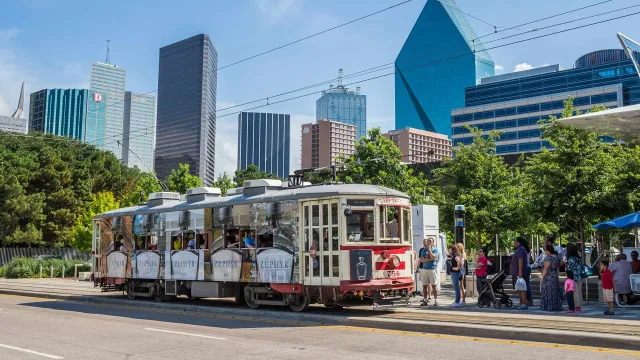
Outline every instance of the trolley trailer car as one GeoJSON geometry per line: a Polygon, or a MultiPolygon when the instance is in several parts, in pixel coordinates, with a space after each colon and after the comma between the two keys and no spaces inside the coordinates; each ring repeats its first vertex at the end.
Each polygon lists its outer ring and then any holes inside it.
{"type": "Polygon", "coordinates": [[[211,298],[232,297],[252,308],[267,305],[289,306],[293,311],[304,311],[311,302],[337,307],[341,301],[351,298],[372,298],[376,304],[407,300],[413,289],[414,254],[412,247],[410,202],[407,195],[391,189],[373,185],[351,184],[328,184],[291,187],[276,180],[251,180],[221,196],[219,188],[191,188],[185,196],[169,192],[150,194],[146,204],[107,212],[96,216],[93,225],[93,283],[105,289],[125,290],[129,298],[148,297],[161,301],[185,295],[191,298],[211,298]]]}

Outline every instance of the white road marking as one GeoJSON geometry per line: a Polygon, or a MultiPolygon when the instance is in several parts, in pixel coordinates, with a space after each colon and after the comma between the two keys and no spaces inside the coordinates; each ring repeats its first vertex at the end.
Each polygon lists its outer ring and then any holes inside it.
{"type": "Polygon", "coordinates": [[[145,328],[145,330],[160,332],[167,333],[183,335],[198,337],[205,338],[220,340],[226,340],[226,338],[217,337],[205,335],[189,333],[165,330],[152,328],[145,328]]]}
{"type": "Polygon", "coordinates": [[[40,356],[53,359],[64,359],[64,357],[49,354],[37,352],[35,351],[21,348],[2,344],[0,344],[0,348],[1,347],[13,350],[20,351],[40,356]]]}

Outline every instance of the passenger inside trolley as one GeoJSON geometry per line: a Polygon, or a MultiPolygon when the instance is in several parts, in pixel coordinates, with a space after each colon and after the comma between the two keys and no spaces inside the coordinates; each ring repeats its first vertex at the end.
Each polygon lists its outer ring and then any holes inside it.
{"type": "Polygon", "coordinates": [[[255,233],[254,231],[249,231],[251,232],[247,232],[247,236],[244,239],[244,247],[249,248],[256,248],[255,233]]]}

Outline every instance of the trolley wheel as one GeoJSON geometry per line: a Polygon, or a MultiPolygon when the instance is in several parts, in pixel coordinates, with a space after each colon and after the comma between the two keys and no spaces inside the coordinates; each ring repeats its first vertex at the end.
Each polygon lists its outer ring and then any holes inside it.
{"type": "Polygon", "coordinates": [[[506,304],[505,304],[507,308],[511,308],[513,305],[513,301],[511,299],[507,299],[506,304]]]}
{"type": "Polygon", "coordinates": [[[478,301],[477,305],[479,308],[483,308],[484,304],[480,301],[478,301]]]}
{"type": "Polygon", "coordinates": [[[254,298],[253,297],[253,293],[250,289],[248,286],[244,288],[244,300],[247,306],[252,309],[258,309],[260,306],[260,304],[256,303],[254,298]]]}
{"type": "Polygon", "coordinates": [[[136,299],[137,296],[135,294],[135,282],[133,281],[129,281],[128,283],[127,281],[126,291],[128,299],[132,300],[136,299]]]}
{"type": "Polygon", "coordinates": [[[161,292],[162,290],[162,288],[158,283],[155,288],[154,287],[153,298],[158,302],[162,302],[164,299],[164,297],[161,292]]]}
{"type": "Polygon", "coordinates": [[[290,309],[294,311],[295,312],[302,312],[307,310],[309,306],[309,297],[306,293],[302,295],[292,295],[291,300],[289,304],[290,309]]]}
{"type": "Polygon", "coordinates": [[[494,304],[494,308],[496,309],[500,309],[502,306],[502,304],[500,300],[497,300],[494,304]]]}

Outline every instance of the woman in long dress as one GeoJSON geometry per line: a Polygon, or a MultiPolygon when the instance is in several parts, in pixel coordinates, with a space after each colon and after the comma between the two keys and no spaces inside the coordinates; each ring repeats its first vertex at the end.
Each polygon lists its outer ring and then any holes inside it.
{"type": "Polygon", "coordinates": [[[558,268],[560,260],[556,251],[552,245],[547,245],[545,249],[545,258],[543,266],[540,309],[546,311],[562,311],[562,306],[563,302],[560,296],[559,283],[559,277],[558,268]]]}

